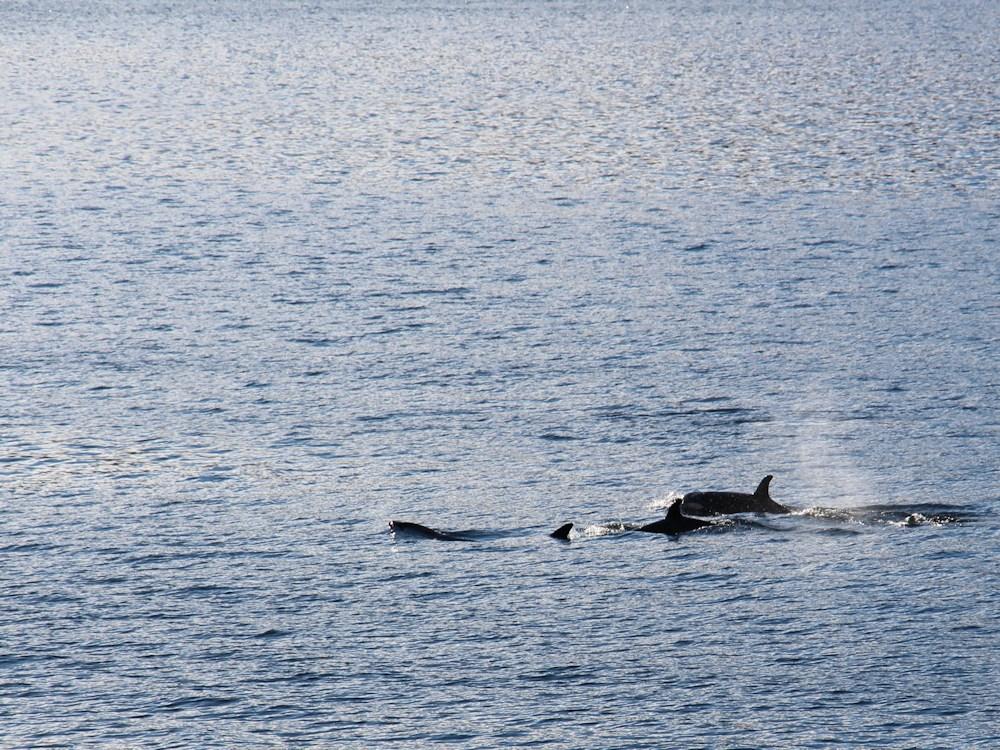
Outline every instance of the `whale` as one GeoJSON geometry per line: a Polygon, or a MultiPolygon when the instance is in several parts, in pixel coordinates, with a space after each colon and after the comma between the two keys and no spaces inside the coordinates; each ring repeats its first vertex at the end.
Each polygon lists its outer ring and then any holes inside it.
{"type": "Polygon", "coordinates": [[[695,530],[701,528],[716,525],[712,522],[688,516],[682,514],[681,499],[675,499],[668,508],[665,518],[661,520],[641,526],[637,530],[643,532],[669,534],[677,534],[695,530]]]}
{"type": "MultiPolygon", "coordinates": [[[[414,522],[395,520],[388,521],[389,532],[395,536],[442,541],[455,541],[474,542],[479,541],[473,536],[468,535],[476,532],[463,533],[459,532],[443,531],[414,522]]],[[[570,537],[570,532],[574,524],[568,523],[548,535],[553,538],[568,541],[570,537]]]]}
{"type": "Polygon", "coordinates": [[[459,534],[437,530],[418,523],[395,520],[390,520],[388,524],[390,531],[393,535],[401,535],[426,539],[432,539],[440,541],[474,541],[473,539],[459,534]]]}
{"type": "Polygon", "coordinates": [[[762,513],[785,514],[792,513],[791,509],[775,501],[770,497],[769,486],[773,476],[769,474],[762,479],[754,493],[707,491],[709,492],[691,492],[684,495],[681,502],[683,512],[703,516],[743,513],[762,513]]]}
{"type": "MultiPolygon", "coordinates": [[[[672,502],[667,511],[665,518],[642,526],[626,526],[627,530],[674,535],[716,525],[712,522],[683,515],[681,511],[681,502],[679,498],[672,502]]],[[[569,522],[549,534],[556,539],[569,541],[574,524],[569,522]]]]}

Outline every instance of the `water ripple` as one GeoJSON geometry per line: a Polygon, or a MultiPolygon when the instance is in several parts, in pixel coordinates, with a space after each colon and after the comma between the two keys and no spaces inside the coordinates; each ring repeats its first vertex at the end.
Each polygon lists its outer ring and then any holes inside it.
{"type": "Polygon", "coordinates": [[[0,230],[0,530],[4,746],[254,747],[399,745],[481,747],[987,747],[997,733],[996,628],[997,277],[996,3],[773,4],[480,2],[468,4],[171,2],[25,0],[0,5],[0,113],[5,117],[0,230]],[[668,538],[627,531],[683,492],[704,487],[749,491],[772,472],[775,498],[805,510],[787,517],[740,517],[711,532],[668,538]],[[473,544],[393,543],[386,519],[415,517],[442,529],[465,529],[473,544]],[[580,534],[567,544],[547,535],[569,518],[580,534]]]}

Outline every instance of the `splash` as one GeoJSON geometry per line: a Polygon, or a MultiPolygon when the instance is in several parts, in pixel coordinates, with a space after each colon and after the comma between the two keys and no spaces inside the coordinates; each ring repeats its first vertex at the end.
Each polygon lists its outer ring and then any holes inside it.
{"type": "Polygon", "coordinates": [[[824,397],[813,391],[807,391],[798,405],[792,426],[796,433],[795,441],[797,460],[792,472],[803,496],[789,501],[795,504],[810,506],[837,507],[857,506],[871,501],[877,490],[877,483],[850,455],[849,447],[853,440],[851,426],[856,422],[846,418],[842,409],[834,404],[834,399],[828,395],[824,397]]]}

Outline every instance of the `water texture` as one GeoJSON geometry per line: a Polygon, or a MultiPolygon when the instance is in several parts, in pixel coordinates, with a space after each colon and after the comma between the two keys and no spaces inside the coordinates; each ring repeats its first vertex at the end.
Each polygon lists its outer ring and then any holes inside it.
{"type": "Polygon", "coordinates": [[[1000,743],[998,554],[1000,353],[1000,7],[996,3],[618,2],[155,2],[38,0],[0,7],[0,747],[996,748],[1000,743]],[[750,517],[676,538],[625,531],[626,525],[656,520],[673,497],[693,489],[751,490],[770,472],[774,498],[801,511],[788,517],[750,517]],[[444,542],[389,534],[392,517],[465,534],[471,541],[444,542]],[[566,520],[578,525],[569,544],[546,537],[566,520]]]}

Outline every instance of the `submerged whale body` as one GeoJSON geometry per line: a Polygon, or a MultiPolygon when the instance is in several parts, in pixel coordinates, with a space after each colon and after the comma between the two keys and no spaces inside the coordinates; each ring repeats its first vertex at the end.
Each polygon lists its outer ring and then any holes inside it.
{"type": "MultiPolygon", "coordinates": [[[[681,502],[678,498],[671,504],[664,519],[638,527],[634,526],[625,527],[631,530],[651,533],[672,534],[678,534],[709,526],[715,526],[713,522],[703,520],[686,516],[681,513],[681,502]]],[[[569,540],[574,523],[568,523],[551,532],[550,537],[562,540],[569,540]]]]}
{"type": "Polygon", "coordinates": [[[394,535],[399,534],[407,536],[444,541],[475,541],[459,534],[441,531],[416,523],[404,521],[390,520],[388,525],[390,530],[394,535]]]}
{"type": "MultiPolygon", "coordinates": [[[[395,536],[419,539],[428,539],[442,541],[458,541],[473,542],[477,541],[476,532],[471,532],[462,533],[438,530],[418,523],[398,520],[390,520],[388,524],[390,532],[395,536]]],[[[573,527],[573,523],[568,523],[548,535],[553,538],[563,540],[569,540],[570,532],[573,527]]]]}
{"type": "Polygon", "coordinates": [[[726,492],[692,492],[684,495],[681,506],[684,512],[700,515],[714,515],[744,513],[765,513],[786,514],[792,512],[789,508],[773,500],[769,493],[769,486],[773,475],[767,475],[761,481],[754,493],[726,492]]]}

